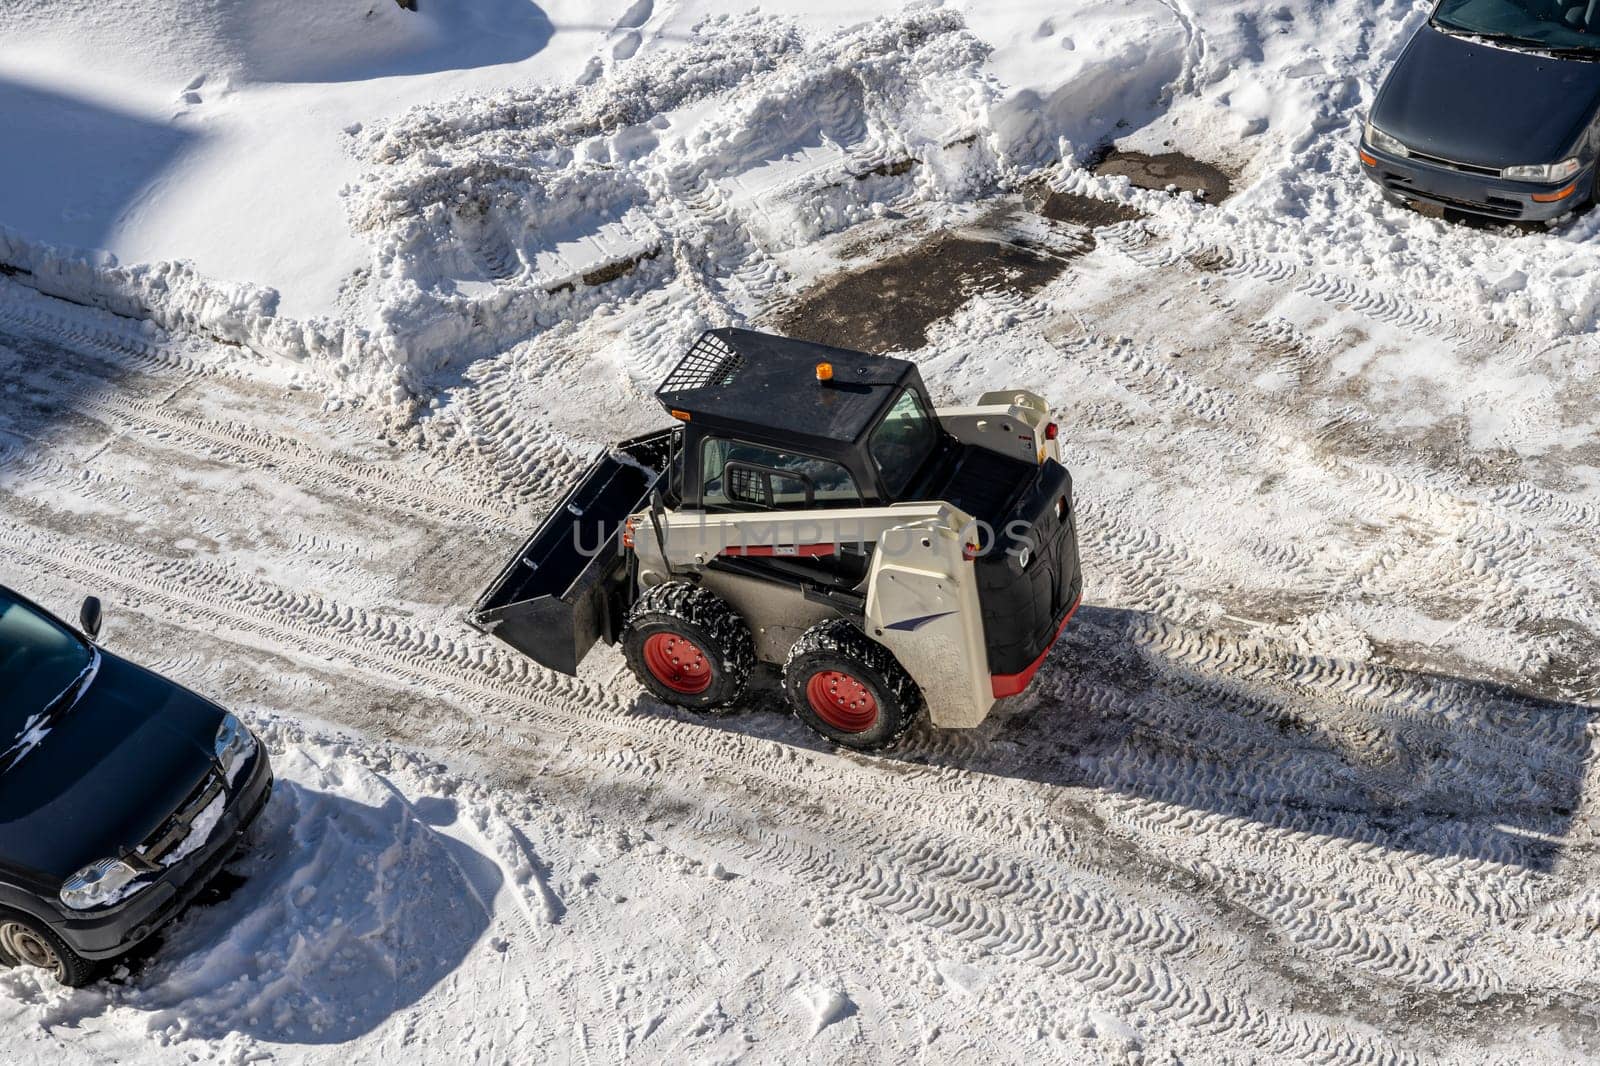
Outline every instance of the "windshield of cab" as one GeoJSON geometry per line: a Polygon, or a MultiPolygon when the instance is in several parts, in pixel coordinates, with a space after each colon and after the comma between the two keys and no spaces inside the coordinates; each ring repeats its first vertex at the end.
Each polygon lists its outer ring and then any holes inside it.
{"type": "Polygon", "coordinates": [[[890,496],[897,497],[906,489],[914,475],[933,451],[938,441],[938,430],[934,420],[915,390],[908,389],[902,392],[884,419],[873,432],[868,443],[869,453],[878,467],[890,496]]]}
{"type": "Polygon", "coordinates": [[[25,735],[37,726],[39,717],[71,688],[92,661],[90,646],[66,628],[0,589],[0,695],[0,767],[12,761],[2,753],[25,741],[25,735]]]}
{"type": "Polygon", "coordinates": [[[1433,17],[1434,25],[1445,30],[1477,35],[1508,44],[1557,50],[1600,51],[1600,3],[1589,0],[1442,0],[1433,17]]]}

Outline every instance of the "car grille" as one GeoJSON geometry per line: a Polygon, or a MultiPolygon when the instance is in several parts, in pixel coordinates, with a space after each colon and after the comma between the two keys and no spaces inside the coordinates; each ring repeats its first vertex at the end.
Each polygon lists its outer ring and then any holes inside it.
{"type": "Polygon", "coordinates": [[[187,837],[194,819],[225,789],[223,779],[215,773],[208,773],[172,815],[155,830],[136,851],[136,855],[153,869],[159,867],[162,859],[187,837]]]}
{"type": "Polygon", "coordinates": [[[1507,198],[1490,196],[1481,201],[1472,201],[1443,195],[1432,190],[1419,189],[1406,180],[1399,178],[1390,178],[1384,181],[1385,187],[1405,198],[1423,201],[1476,214],[1515,220],[1523,215],[1523,207],[1519,202],[1507,198]]]}
{"type": "Polygon", "coordinates": [[[1466,173],[1497,178],[1501,176],[1501,169],[1497,168],[1465,163],[1425,153],[1412,149],[1409,154],[1411,159],[1420,161],[1466,173]]]}

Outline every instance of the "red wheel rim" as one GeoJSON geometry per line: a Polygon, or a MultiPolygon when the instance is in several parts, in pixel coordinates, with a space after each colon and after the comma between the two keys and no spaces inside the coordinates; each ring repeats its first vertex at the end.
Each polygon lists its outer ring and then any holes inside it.
{"type": "Polygon", "coordinates": [[[643,654],[645,664],[655,678],[672,691],[690,695],[702,693],[710,686],[712,679],[711,664],[704,651],[694,642],[676,633],[657,633],[648,637],[644,643],[643,654]]]}
{"type": "Polygon", "coordinates": [[[822,721],[833,728],[846,733],[859,733],[870,729],[878,719],[878,706],[871,690],[858,679],[844,672],[828,670],[814,673],[807,682],[806,695],[812,709],[822,721]]]}

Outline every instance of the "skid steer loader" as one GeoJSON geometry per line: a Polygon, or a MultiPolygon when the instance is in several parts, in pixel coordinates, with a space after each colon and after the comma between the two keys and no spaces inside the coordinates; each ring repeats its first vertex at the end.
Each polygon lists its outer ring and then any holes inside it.
{"type": "Polygon", "coordinates": [[[779,665],[796,716],[826,738],[862,750],[890,747],[924,713],[937,728],[978,726],[997,700],[1024,690],[1079,603],[1082,584],[1069,473],[1060,465],[1056,427],[1042,398],[1021,389],[985,393],[974,406],[934,409],[914,363],[732,328],[703,333],[656,391],[675,424],[603,452],[472,607],[469,622],[552,669],[572,675],[597,640],[618,643],[642,685],[661,701],[707,713],[736,706],[758,661],[779,665]]]}

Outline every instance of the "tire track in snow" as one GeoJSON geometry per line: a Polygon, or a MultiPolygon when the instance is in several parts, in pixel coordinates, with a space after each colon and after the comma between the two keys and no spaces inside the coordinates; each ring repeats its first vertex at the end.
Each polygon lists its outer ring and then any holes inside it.
{"type": "MultiPolygon", "coordinates": [[[[208,591],[203,599],[215,612],[211,621],[224,629],[241,629],[319,658],[351,657],[350,643],[362,638],[389,645],[375,650],[360,648],[353,655],[370,670],[375,666],[391,675],[409,675],[414,682],[434,689],[445,679],[464,697],[481,703],[486,695],[508,712],[507,685],[496,677],[507,671],[507,663],[496,663],[486,672],[483,657],[399,624],[301,595],[286,595],[240,579],[221,578],[213,573],[197,582],[208,591]],[[314,624],[331,625],[341,638],[332,646],[315,636],[307,639],[306,628],[314,624]],[[260,619],[296,618],[293,635],[260,619]]],[[[163,574],[163,567],[123,551],[91,551],[95,570],[75,575],[81,581],[115,588],[122,577],[123,593],[135,601],[156,594],[178,594],[178,602],[165,605],[176,614],[203,618],[212,611],[198,610],[179,580],[163,574]]],[[[937,896],[898,895],[884,885],[899,884],[899,875],[882,867],[859,885],[894,908],[915,910],[915,919],[941,927],[955,921],[959,935],[994,940],[995,931],[1006,924],[968,924],[963,916],[972,912],[953,903],[942,909],[937,896]]],[[[1098,979],[1123,967],[1102,957],[1102,952],[1068,964],[1051,953],[1052,965],[1066,965],[1068,973],[1098,979]]],[[[71,568],[84,562],[55,543],[27,552],[29,565],[51,569],[51,560],[71,568]]],[[[6,540],[6,554],[15,554],[26,540],[26,530],[16,530],[6,540]]],[[[669,760],[690,760],[699,745],[695,744],[669,756],[669,760]]],[[[593,691],[581,691],[582,702],[595,706],[593,691]]],[[[512,671],[527,668],[514,660],[512,671]]],[[[572,722],[561,722],[567,732],[572,722]]]]}
{"type": "MultiPolygon", "coordinates": [[[[314,603],[297,607],[292,604],[285,608],[282,595],[262,594],[262,590],[225,583],[220,600],[231,607],[230,613],[214,617],[213,621],[225,628],[237,627],[238,605],[265,604],[267,617],[278,618],[285,614],[301,617],[311,616],[335,620],[348,619],[351,631],[368,634],[382,634],[406,647],[427,649],[429,663],[425,667],[403,652],[396,653],[406,672],[413,672],[411,683],[436,688],[442,678],[461,681],[460,672],[468,667],[442,668],[438,662],[440,645],[396,626],[393,620],[365,619],[349,615],[342,609],[314,603]]],[[[957,907],[953,910],[916,893],[921,889],[918,881],[918,888],[909,895],[886,889],[882,899],[885,906],[903,906],[917,912],[916,921],[936,925],[955,921],[962,937],[975,938],[975,942],[993,939],[997,928],[1005,928],[1004,922],[997,927],[987,917],[977,924],[968,924],[964,916],[972,912],[957,907]]],[[[303,638],[286,641],[281,630],[248,625],[246,629],[280,643],[298,644],[315,657],[348,656],[352,654],[343,641],[334,647],[307,645],[303,638]]],[[[491,680],[480,681],[471,676],[477,670],[470,670],[463,697],[481,703],[485,694],[497,698],[494,702],[507,711],[511,710],[513,701],[507,701],[504,685],[491,680]]],[[[1113,965],[1098,955],[1061,963],[1065,972],[1092,979],[1098,985],[1113,965]]],[[[76,574],[79,580],[104,586],[108,574],[133,572],[145,575],[159,572],[159,568],[151,566],[148,560],[133,560],[107,570],[76,574]]],[[[865,885],[868,889],[902,883],[901,876],[891,868],[879,866],[877,871],[861,875],[864,879],[852,883],[858,887],[865,885]]],[[[680,765],[698,758],[704,763],[709,754],[702,744],[692,743],[665,757],[668,765],[680,765]]],[[[49,568],[51,560],[71,559],[71,553],[61,552],[59,545],[51,544],[32,554],[31,563],[49,568]]],[[[184,596],[169,606],[169,610],[191,617],[195,615],[193,601],[184,596]]],[[[127,593],[136,598],[149,595],[147,579],[127,588],[127,593]]],[[[8,545],[23,540],[23,531],[16,531],[18,535],[5,538],[8,545]]],[[[461,665],[463,659],[459,652],[452,655],[447,651],[446,656],[461,665]]],[[[1104,987],[1125,990],[1131,986],[1113,982],[1104,987]]],[[[570,736],[573,731],[570,722],[562,722],[562,727],[570,736]]],[[[792,782],[792,774],[785,772],[782,779],[792,782]]],[[[368,661],[368,668],[383,665],[368,661]]],[[[1033,929],[1039,927],[1039,919],[1034,919],[1033,929]]],[[[500,673],[504,667],[498,667],[490,673],[500,673]]],[[[98,560],[103,566],[107,559],[102,557],[98,560]]],[[[633,736],[632,741],[637,744],[641,739],[633,736]]],[[[585,697],[584,702],[592,704],[592,699],[585,697]]],[[[1013,943],[1003,939],[995,943],[1013,943]]]]}
{"type": "Polygon", "coordinates": [[[1183,235],[1166,235],[1167,223],[1149,218],[1109,226],[1097,231],[1103,246],[1123,255],[1147,271],[1184,267],[1203,273],[1286,286],[1302,294],[1410,332],[1421,332],[1455,344],[1503,344],[1501,333],[1488,326],[1451,323],[1439,310],[1419,305],[1391,291],[1371,289],[1352,280],[1242,248],[1219,246],[1183,235]]]}
{"type": "Polygon", "coordinates": [[[784,862],[795,879],[826,885],[835,895],[865,903],[892,916],[927,927],[939,935],[975,945],[992,954],[1072,981],[1094,995],[1114,999],[1121,1009],[1133,1008],[1153,1015],[1163,1023],[1174,1023],[1273,1054],[1361,1063],[1417,1063],[1416,1054],[1374,1034],[1353,1032],[1312,1019],[1266,1010],[1239,997],[1212,993],[1203,984],[1173,972],[1162,963],[1096,944],[1082,929],[1063,928],[1055,915],[1038,918],[1010,913],[1004,907],[946,887],[931,885],[916,876],[861,857],[852,864],[825,857],[814,846],[784,847],[767,840],[757,853],[764,860],[784,862]]]}
{"type": "Polygon", "coordinates": [[[151,373],[179,371],[184,373],[238,375],[240,365],[251,361],[241,351],[217,345],[194,344],[169,338],[156,340],[151,331],[159,332],[152,323],[123,324],[108,314],[100,320],[51,308],[52,298],[19,287],[0,278],[0,326],[25,338],[94,354],[151,373]]]}
{"type": "Polygon", "coordinates": [[[69,400],[71,410],[106,422],[117,428],[146,434],[160,441],[219,458],[247,470],[273,470],[309,489],[329,485],[353,497],[380,502],[403,513],[422,511],[434,518],[510,530],[517,511],[512,506],[464,492],[452,491],[435,480],[424,481],[374,465],[364,463],[241,423],[218,421],[184,414],[156,401],[112,396],[80,396],[69,400]]]}
{"type": "MultiPolygon", "coordinates": [[[[452,687],[459,700],[490,704],[512,719],[542,716],[519,702],[543,703],[519,685],[509,684],[501,675],[522,669],[521,662],[493,662],[493,657],[410,628],[398,621],[328,603],[313,595],[282,593],[250,580],[218,574],[213,568],[159,564],[124,549],[68,548],[57,542],[38,543],[37,535],[7,522],[0,557],[9,557],[21,567],[56,573],[81,584],[101,588],[134,603],[156,601],[165,612],[227,632],[241,632],[315,660],[344,659],[427,690],[452,687]],[[197,598],[185,579],[191,577],[204,592],[197,598]]],[[[592,715],[583,716],[584,729],[559,710],[555,721],[569,737],[587,732],[592,746],[606,751],[623,738],[635,744],[649,742],[644,738],[600,725],[592,715]],[[598,732],[612,737],[607,741],[593,736],[598,732]]],[[[710,756],[700,744],[689,742],[664,755],[670,764],[681,765],[710,756]]],[[[593,691],[580,688],[567,699],[598,709],[606,699],[593,691]]],[[[746,772],[757,769],[734,757],[728,769],[746,772]]],[[[880,865],[872,884],[894,878],[880,865]]],[[[767,743],[739,737],[743,746],[771,747],[767,743]]],[[[1147,938],[1142,924],[1134,925],[1135,941],[1147,938]]],[[[1098,965],[1109,972],[1113,964],[1102,959],[1098,965]]],[[[578,687],[558,680],[557,687],[578,687]]],[[[695,729],[679,725],[680,733],[695,729]]]]}
{"type": "MultiPolygon", "coordinates": [[[[1156,405],[1157,414],[1175,410],[1218,428],[1220,448],[1246,455],[1283,453],[1292,465],[1311,465],[1327,478],[1319,493],[1334,507],[1366,520],[1369,507],[1392,523],[1396,517],[1403,522],[1372,548],[1368,560],[1349,571],[1327,593],[1349,603],[1368,593],[1381,596],[1404,562],[1415,563],[1419,554],[1427,571],[1436,575],[1440,589],[1487,604],[1507,602],[1508,596],[1590,627],[1600,624],[1600,612],[1583,609],[1584,603],[1600,603],[1600,559],[1558,561],[1533,551],[1540,544],[1527,516],[1491,502],[1517,499],[1507,494],[1486,499],[1433,483],[1437,478],[1418,479],[1341,454],[1334,444],[1341,413],[1309,430],[1292,413],[1245,404],[1240,395],[1193,383],[1149,348],[1090,331],[1079,315],[1070,324],[1047,325],[1043,335],[1066,354],[1094,367],[1156,405]],[[1418,546],[1396,546],[1394,535],[1420,520],[1426,524],[1428,538],[1418,546]]],[[[1150,581],[1134,576],[1131,587],[1150,581]]]]}

